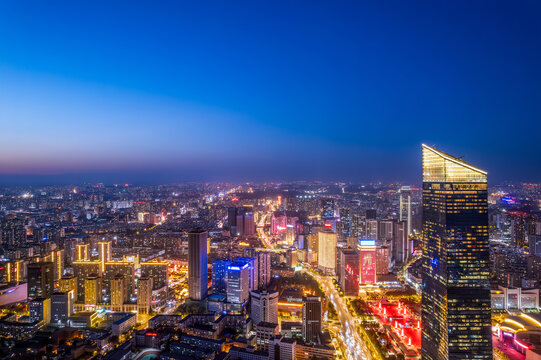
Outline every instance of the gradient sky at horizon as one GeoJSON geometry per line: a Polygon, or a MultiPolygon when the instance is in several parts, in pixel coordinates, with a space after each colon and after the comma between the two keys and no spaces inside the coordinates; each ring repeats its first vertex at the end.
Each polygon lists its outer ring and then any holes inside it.
{"type": "Polygon", "coordinates": [[[89,181],[122,182],[166,182],[236,180],[275,180],[420,181],[421,143],[426,142],[487,170],[491,181],[540,181],[539,138],[541,131],[541,70],[538,63],[541,56],[541,4],[532,0],[515,3],[487,1],[470,2],[394,1],[387,2],[319,1],[158,2],[56,1],[46,2],[4,1],[0,7],[0,182],[78,182],[89,181]]]}

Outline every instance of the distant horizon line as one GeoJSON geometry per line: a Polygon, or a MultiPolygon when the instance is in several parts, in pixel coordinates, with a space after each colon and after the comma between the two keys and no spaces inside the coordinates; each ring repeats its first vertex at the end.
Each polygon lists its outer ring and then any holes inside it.
{"type": "MultiPolygon", "coordinates": [[[[413,182],[404,180],[384,181],[386,180],[353,180],[333,179],[325,180],[321,179],[273,180],[190,180],[168,181],[145,180],[137,181],[108,181],[95,179],[79,181],[70,181],[61,177],[79,177],[83,174],[72,173],[67,174],[0,174],[0,187],[6,188],[17,187],[34,187],[90,186],[94,185],[113,186],[139,187],[144,186],[168,186],[197,184],[198,185],[206,184],[251,185],[280,184],[311,184],[334,185],[344,184],[345,185],[406,185],[421,186],[422,180],[413,182]],[[56,178],[56,181],[47,181],[47,179],[56,178]],[[11,178],[9,181],[5,178],[11,178]]],[[[527,184],[541,186],[541,182],[504,180],[490,185],[490,186],[513,185],[527,184]]]]}

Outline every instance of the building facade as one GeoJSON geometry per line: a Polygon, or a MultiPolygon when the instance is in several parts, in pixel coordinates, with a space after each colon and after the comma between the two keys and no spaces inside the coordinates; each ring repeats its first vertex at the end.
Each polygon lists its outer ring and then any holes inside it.
{"type": "Polygon", "coordinates": [[[207,243],[208,233],[202,229],[196,229],[189,233],[188,238],[188,277],[189,297],[193,300],[203,300],[208,295],[208,270],[207,266],[208,262],[207,253],[207,243]]]}
{"type": "Polygon", "coordinates": [[[423,324],[421,356],[425,360],[492,359],[491,314],[491,300],[489,284],[488,212],[487,195],[487,176],[485,172],[459,159],[427,146],[423,144],[423,215],[422,304],[421,314],[423,324]]]}

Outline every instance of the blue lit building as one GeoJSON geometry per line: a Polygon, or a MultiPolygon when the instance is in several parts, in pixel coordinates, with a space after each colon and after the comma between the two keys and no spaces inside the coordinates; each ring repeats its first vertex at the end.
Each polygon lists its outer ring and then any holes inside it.
{"type": "Polygon", "coordinates": [[[214,260],[212,267],[212,289],[213,293],[225,293],[227,290],[227,271],[228,267],[232,262],[229,260],[214,260]]]}
{"type": "Polygon", "coordinates": [[[236,304],[243,304],[248,300],[249,296],[249,264],[241,262],[234,262],[229,265],[227,269],[227,299],[229,303],[236,304]]]}
{"type": "Polygon", "coordinates": [[[249,289],[250,291],[259,289],[258,278],[258,263],[257,258],[243,257],[239,257],[238,259],[237,257],[237,262],[248,264],[249,272],[249,289]]]}

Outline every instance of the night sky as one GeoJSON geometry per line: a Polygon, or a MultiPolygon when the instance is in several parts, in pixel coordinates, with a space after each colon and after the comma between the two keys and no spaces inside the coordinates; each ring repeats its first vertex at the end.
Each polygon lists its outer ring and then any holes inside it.
{"type": "Polygon", "coordinates": [[[165,182],[236,180],[320,180],[421,182],[421,142],[458,156],[489,172],[489,182],[541,180],[541,3],[537,1],[498,2],[492,1],[196,1],[147,2],[73,1],[26,2],[13,0],[0,2],[0,183],[165,182]]]}

